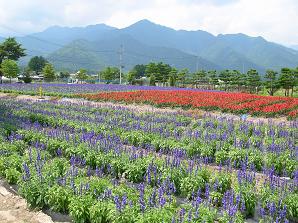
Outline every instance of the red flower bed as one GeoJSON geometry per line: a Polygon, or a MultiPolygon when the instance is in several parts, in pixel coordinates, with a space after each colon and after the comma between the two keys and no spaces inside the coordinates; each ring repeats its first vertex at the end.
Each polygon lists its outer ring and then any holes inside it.
{"type": "Polygon", "coordinates": [[[160,106],[174,106],[198,108],[208,110],[218,110],[236,113],[250,113],[256,115],[262,115],[273,116],[277,114],[282,115],[296,116],[297,113],[293,112],[298,108],[298,99],[296,98],[281,97],[261,96],[251,94],[241,93],[210,92],[188,91],[178,91],[149,90],[149,91],[118,92],[106,92],[95,94],[80,95],[88,99],[94,100],[115,101],[120,101],[130,103],[148,103],[160,106]]]}

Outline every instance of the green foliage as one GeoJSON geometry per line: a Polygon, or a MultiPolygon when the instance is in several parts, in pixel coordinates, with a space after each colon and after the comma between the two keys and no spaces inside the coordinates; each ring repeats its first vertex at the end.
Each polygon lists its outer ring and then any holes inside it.
{"type": "Polygon", "coordinates": [[[172,211],[170,207],[167,207],[163,208],[153,208],[147,211],[143,214],[144,213],[140,213],[135,222],[138,223],[154,223],[167,222],[171,222],[172,218],[172,211]]]}
{"type": "Polygon", "coordinates": [[[14,38],[8,37],[10,38],[5,39],[5,41],[4,42],[0,44],[0,64],[1,64],[3,60],[7,59],[12,60],[17,60],[21,57],[26,56],[25,50],[14,38]]]}
{"type": "Polygon", "coordinates": [[[134,66],[132,70],[135,74],[135,78],[137,79],[143,77],[147,76],[146,75],[146,65],[142,64],[138,64],[134,66]]]}
{"type": "Polygon", "coordinates": [[[297,169],[298,167],[298,163],[297,159],[292,156],[290,152],[286,151],[280,154],[270,153],[267,154],[266,161],[268,169],[273,167],[276,174],[280,175],[284,175],[284,173],[286,173],[290,176],[292,176],[297,169]]]}
{"type": "Polygon", "coordinates": [[[280,84],[277,78],[277,74],[279,74],[275,71],[271,70],[267,70],[265,76],[266,82],[265,80],[265,85],[268,90],[269,95],[273,96],[276,91],[280,88],[280,84]]]}
{"type": "Polygon", "coordinates": [[[48,190],[48,186],[47,184],[43,184],[38,177],[33,177],[28,181],[24,181],[20,182],[18,192],[19,190],[20,195],[24,197],[26,200],[30,208],[42,208],[46,205],[45,198],[46,195],[48,190]]]}
{"type": "Polygon", "coordinates": [[[49,63],[47,63],[42,70],[42,72],[44,76],[44,80],[48,82],[50,82],[54,80],[55,80],[56,76],[55,75],[55,71],[53,65],[49,63]]]}
{"type": "MultiPolygon", "coordinates": [[[[285,96],[289,96],[290,94],[290,89],[297,85],[298,81],[298,78],[297,71],[293,70],[289,68],[283,68],[282,67],[281,72],[279,79],[279,83],[281,87],[285,90],[285,96]]],[[[293,93],[293,88],[292,90],[292,95],[293,93]]]]}
{"type": "Polygon", "coordinates": [[[135,81],[136,77],[137,74],[135,70],[131,70],[133,71],[128,72],[127,76],[126,80],[127,78],[128,83],[134,85],[136,80],[135,81]]]}
{"type": "Polygon", "coordinates": [[[30,69],[29,68],[25,68],[23,74],[24,75],[23,79],[24,83],[31,83],[32,81],[31,74],[30,73],[30,69]]]}
{"type": "Polygon", "coordinates": [[[21,173],[17,170],[14,168],[8,168],[10,169],[6,169],[5,172],[5,177],[8,183],[12,184],[16,184],[19,179],[21,175],[21,173]]]}
{"type": "Polygon", "coordinates": [[[65,213],[69,212],[68,211],[68,207],[70,203],[70,200],[73,195],[73,191],[70,188],[63,186],[54,185],[53,187],[49,188],[50,189],[46,192],[45,199],[46,204],[50,206],[53,211],[65,213]]]}
{"type": "Polygon", "coordinates": [[[146,67],[146,68],[145,72],[147,77],[149,77],[152,75],[154,75],[156,79],[156,82],[162,83],[166,83],[168,80],[170,71],[172,70],[171,66],[162,62],[156,63],[150,62],[146,67]]]}
{"type": "Polygon", "coordinates": [[[43,56],[35,56],[31,58],[28,64],[28,68],[33,71],[34,71],[38,74],[40,73],[48,62],[43,56]]]}
{"type": "Polygon", "coordinates": [[[2,61],[1,66],[1,71],[4,75],[6,77],[12,79],[12,78],[16,78],[19,72],[19,68],[17,64],[14,60],[8,59],[6,59],[2,61]]]}
{"type": "Polygon", "coordinates": [[[188,198],[190,198],[193,192],[196,193],[199,189],[202,191],[204,191],[207,183],[209,182],[210,173],[207,169],[203,168],[201,170],[200,168],[197,174],[193,173],[194,174],[189,175],[181,180],[180,189],[182,195],[188,198]]]}
{"type": "Polygon", "coordinates": [[[109,83],[115,80],[120,78],[120,71],[118,67],[106,67],[105,69],[100,72],[100,77],[106,81],[108,83],[109,83]]]}
{"type": "Polygon", "coordinates": [[[74,222],[79,223],[83,223],[90,222],[91,218],[90,217],[89,209],[94,205],[95,201],[90,195],[84,195],[82,196],[75,196],[70,199],[69,209],[69,213],[72,218],[73,218],[74,222]]]}
{"type": "Polygon", "coordinates": [[[88,70],[82,69],[81,69],[77,72],[76,77],[77,79],[82,82],[83,81],[87,79],[88,78],[87,71],[88,70]]]}
{"type": "Polygon", "coordinates": [[[296,219],[297,221],[298,217],[298,193],[292,193],[288,195],[287,195],[285,199],[284,200],[284,204],[286,205],[287,209],[287,213],[290,219],[296,219]]]}
{"type": "Polygon", "coordinates": [[[250,92],[253,93],[257,93],[259,90],[260,85],[261,87],[261,78],[259,74],[256,70],[252,69],[250,69],[247,73],[247,84],[250,89],[250,92]]]}
{"type": "Polygon", "coordinates": [[[151,74],[149,78],[149,85],[151,86],[155,86],[156,84],[156,79],[154,74],[151,74]]]}
{"type": "Polygon", "coordinates": [[[113,209],[115,209],[115,205],[114,204],[110,202],[99,201],[95,203],[97,204],[92,205],[89,210],[90,214],[90,219],[92,219],[92,222],[97,223],[107,223],[112,221],[113,217],[115,217],[114,214],[113,209]]]}

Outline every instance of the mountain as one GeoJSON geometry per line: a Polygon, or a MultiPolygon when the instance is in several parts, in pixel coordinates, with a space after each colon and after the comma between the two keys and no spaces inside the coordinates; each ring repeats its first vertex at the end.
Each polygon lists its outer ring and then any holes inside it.
{"type": "Polygon", "coordinates": [[[147,20],[142,20],[122,30],[124,32],[132,36],[136,39],[144,43],[154,46],[165,46],[175,48],[185,52],[200,56],[224,68],[243,70],[243,66],[245,71],[251,68],[253,68],[263,72],[268,68],[280,70],[279,69],[286,66],[293,67],[297,66],[298,62],[298,53],[292,49],[267,41],[261,37],[251,37],[244,34],[228,34],[215,36],[207,32],[200,30],[194,31],[176,30],[153,23],[147,20]]]}
{"type": "Polygon", "coordinates": [[[105,33],[115,29],[114,27],[111,27],[104,24],[99,24],[95,25],[92,25],[84,27],[68,27],[54,26],[50,27],[42,32],[36,33],[22,37],[17,38],[24,46],[26,48],[31,52],[46,54],[50,53],[56,50],[73,41],[78,39],[95,40],[105,33]]]}
{"type": "Polygon", "coordinates": [[[291,45],[290,48],[294,49],[294,50],[298,51],[298,45],[291,45]]]}
{"type": "Polygon", "coordinates": [[[195,31],[176,30],[163,26],[153,23],[148,20],[142,20],[128,27],[121,30],[121,32],[125,33],[142,42],[149,45],[158,46],[165,46],[170,48],[174,48],[193,54],[197,55],[200,51],[211,45],[216,39],[216,37],[209,33],[201,30],[195,31]]]}
{"type": "Polygon", "coordinates": [[[176,49],[164,47],[157,47],[146,45],[136,40],[129,35],[115,32],[108,33],[104,37],[97,41],[77,40],[72,42],[64,47],[49,55],[48,59],[60,69],[64,69],[69,68],[74,71],[83,67],[92,71],[98,71],[102,69],[106,66],[119,66],[119,46],[124,45],[123,58],[123,64],[125,65],[124,69],[127,70],[131,69],[135,64],[146,64],[152,62],[158,62],[162,61],[180,69],[188,68],[193,72],[197,66],[202,69],[221,69],[220,67],[202,58],[199,58],[176,49]]]}
{"type": "Polygon", "coordinates": [[[22,37],[17,37],[17,39],[27,50],[28,55],[20,60],[20,64],[27,64],[31,57],[37,55],[47,56],[51,53],[61,48],[75,40],[79,39],[94,40],[99,38],[107,32],[116,29],[113,27],[111,27],[104,24],[98,24],[96,25],[92,25],[84,27],[68,27],[54,26],[50,27],[42,32],[36,33],[22,37]]]}
{"type": "Polygon", "coordinates": [[[122,29],[119,29],[103,24],[92,25],[84,27],[67,27],[53,26],[41,32],[17,38],[24,46],[27,50],[28,56],[21,59],[20,63],[25,65],[32,56],[37,55],[43,55],[53,62],[56,67],[67,69],[74,69],[85,67],[89,69],[96,70],[108,65],[119,66],[119,55],[115,52],[119,50],[121,44],[124,45],[124,53],[123,58],[127,70],[134,65],[140,63],[146,63],[152,61],[161,61],[166,62],[179,68],[189,68],[190,70],[201,69],[235,69],[246,72],[250,68],[256,69],[263,74],[266,69],[273,69],[278,70],[283,67],[297,67],[298,63],[298,51],[266,40],[261,37],[253,37],[242,34],[221,34],[216,36],[201,30],[191,31],[181,30],[177,30],[154,23],[148,20],[142,20],[122,29]]]}

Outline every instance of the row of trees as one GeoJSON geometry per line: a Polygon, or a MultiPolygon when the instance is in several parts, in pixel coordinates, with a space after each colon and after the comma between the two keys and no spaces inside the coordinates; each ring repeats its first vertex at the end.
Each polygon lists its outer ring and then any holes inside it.
{"type": "Polygon", "coordinates": [[[132,84],[134,84],[142,77],[148,77],[150,85],[155,85],[157,84],[182,87],[191,85],[193,87],[197,88],[218,89],[226,91],[243,91],[253,93],[258,93],[264,85],[269,95],[273,95],[281,88],[285,90],[285,96],[293,95],[294,89],[298,84],[298,66],[296,69],[284,68],[279,72],[272,70],[267,70],[263,77],[259,74],[257,70],[251,69],[246,73],[242,73],[237,70],[225,70],[221,71],[211,70],[210,71],[202,70],[192,73],[187,69],[178,70],[170,65],[161,62],[159,63],[150,63],[147,65],[136,65],[127,75],[127,81],[132,84]]]}
{"type": "MultiPolygon", "coordinates": [[[[263,78],[261,76],[256,70],[252,69],[246,73],[242,73],[237,70],[225,70],[221,71],[211,70],[210,71],[202,70],[192,73],[187,69],[179,70],[161,62],[157,63],[153,63],[137,65],[122,77],[130,84],[145,84],[145,79],[151,85],[174,86],[181,87],[190,86],[195,88],[210,89],[217,89],[227,91],[241,91],[253,93],[258,93],[264,85],[269,95],[273,95],[280,89],[284,89],[286,97],[287,96],[293,95],[294,89],[298,83],[298,66],[296,69],[284,68],[277,72],[273,70],[267,70],[263,78]]],[[[28,68],[36,72],[37,74],[42,71],[45,81],[52,81],[57,78],[69,78],[69,72],[61,72],[56,76],[53,66],[47,62],[43,57],[33,57],[28,64],[28,68]]],[[[120,70],[116,67],[107,67],[98,73],[98,79],[107,83],[116,82],[120,76],[120,70]]],[[[80,69],[76,74],[76,78],[81,82],[91,78],[85,69],[80,69]]]]}

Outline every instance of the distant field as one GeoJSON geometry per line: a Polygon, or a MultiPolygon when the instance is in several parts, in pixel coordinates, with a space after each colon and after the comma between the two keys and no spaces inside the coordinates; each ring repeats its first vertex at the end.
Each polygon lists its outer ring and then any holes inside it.
{"type": "MultiPolygon", "coordinates": [[[[43,93],[44,95],[55,96],[64,96],[71,97],[75,94],[93,93],[102,92],[113,92],[125,91],[148,90],[185,90],[202,91],[199,89],[184,88],[172,87],[144,86],[129,85],[107,84],[50,84],[52,83],[46,84],[45,83],[41,84],[37,83],[33,84],[22,84],[17,83],[13,84],[0,84],[0,92],[11,93],[25,94],[32,95],[39,95],[39,88],[42,87],[43,93]]],[[[202,90],[205,91],[207,90],[202,90]]]]}
{"type": "Polygon", "coordinates": [[[206,110],[219,110],[223,112],[227,112],[239,114],[246,114],[246,113],[257,116],[257,115],[269,117],[283,116],[287,116],[290,118],[296,118],[298,111],[298,98],[286,97],[281,97],[261,96],[252,94],[238,93],[216,92],[191,91],[167,90],[162,91],[156,90],[146,91],[142,90],[143,91],[119,92],[105,92],[94,94],[79,95],[80,97],[84,97],[91,100],[108,101],[131,103],[148,103],[157,106],[163,106],[191,108],[194,108],[206,110]]]}

